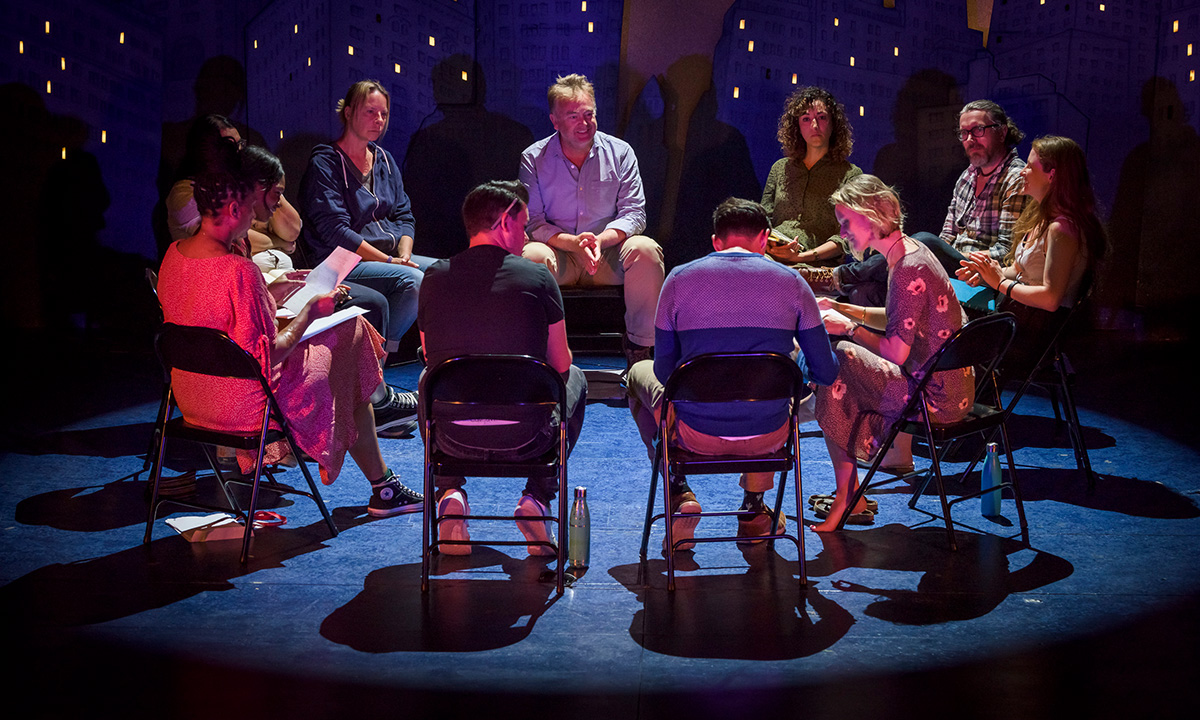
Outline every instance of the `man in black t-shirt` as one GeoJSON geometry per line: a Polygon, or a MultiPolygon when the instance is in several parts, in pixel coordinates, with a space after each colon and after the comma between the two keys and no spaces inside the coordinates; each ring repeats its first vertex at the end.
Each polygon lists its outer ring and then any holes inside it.
{"type": "MultiPolygon", "coordinates": [[[[427,365],[430,369],[446,359],[471,353],[524,354],[544,360],[565,376],[568,396],[568,453],[578,437],[583,419],[587,384],[568,347],[561,295],[554,278],[546,267],[521,258],[528,216],[526,189],[517,181],[492,181],[474,188],[463,203],[463,216],[471,247],[449,259],[438,261],[426,271],[419,298],[418,325],[427,365]]],[[[516,516],[546,516],[557,492],[557,477],[530,478],[515,512],[516,516]]],[[[438,516],[469,513],[462,477],[437,477],[438,516]]],[[[451,540],[470,539],[465,520],[439,520],[439,538],[451,540]]],[[[548,522],[526,520],[517,523],[527,540],[550,540],[548,522]]],[[[445,554],[467,554],[471,545],[442,545],[439,551],[445,554]]],[[[497,435],[517,429],[502,423],[513,418],[494,418],[497,435]]],[[[530,545],[527,549],[533,556],[554,554],[548,546],[530,545]]]]}

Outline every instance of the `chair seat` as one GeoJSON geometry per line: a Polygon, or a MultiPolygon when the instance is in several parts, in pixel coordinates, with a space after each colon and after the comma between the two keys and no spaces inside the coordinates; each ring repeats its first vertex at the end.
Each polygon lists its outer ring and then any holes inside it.
{"type": "MultiPolygon", "coordinates": [[[[948,440],[978,432],[982,432],[998,426],[1004,420],[1004,412],[980,403],[976,403],[966,417],[956,422],[933,425],[933,440],[940,444],[948,440]]],[[[922,437],[926,434],[925,425],[919,420],[907,420],[902,427],[904,432],[922,437]]]]}
{"type": "Polygon", "coordinates": [[[556,446],[539,457],[519,462],[511,462],[480,460],[467,460],[453,457],[439,451],[431,451],[430,458],[433,474],[443,476],[515,477],[552,477],[558,473],[558,454],[556,446]]]}
{"type": "MultiPolygon", "coordinates": [[[[259,444],[260,436],[258,430],[240,432],[216,430],[191,423],[179,416],[170,420],[167,425],[172,436],[191,441],[214,445],[221,445],[241,449],[256,450],[259,444]]],[[[268,444],[286,439],[284,435],[279,429],[268,428],[266,439],[268,444]]]]}
{"type": "Polygon", "coordinates": [[[755,472],[777,472],[792,469],[792,455],[783,449],[771,454],[749,457],[737,455],[703,455],[680,449],[674,449],[671,454],[671,474],[688,475],[690,471],[700,474],[713,474],[755,472]]]}

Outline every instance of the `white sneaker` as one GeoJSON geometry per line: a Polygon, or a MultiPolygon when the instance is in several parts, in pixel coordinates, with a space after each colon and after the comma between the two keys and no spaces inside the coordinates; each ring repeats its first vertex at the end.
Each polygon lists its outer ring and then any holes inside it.
{"type": "MultiPolygon", "coordinates": [[[[450,489],[445,492],[438,504],[437,510],[438,522],[438,536],[440,540],[468,541],[470,538],[467,520],[454,518],[450,519],[442,519],[443,515],[449,514],[458,515],[466,515],[470,513],[465,493],[459,489],[450,489]]],[[[450,555],[467,555],[471,553],[472,545],[449,545],[443,544],[438,546],[439,553],[450,555]]]]}
{"type": "MultiPolygon", "coordinates": [[[[549,521],[541,521],[523,520],[517,519],[517,525],[527,541],[552,541],[549,521]]],[[[532,516],[544,516],[549,515],[549,509],[534,497],[530,495],[522,495],[514,514],[519,517],[532,516]]],[[[545,545],[527,545],[527,551],[529,555],[538,556],[551,556],[557,554],[553,548],[545,545]]]]}

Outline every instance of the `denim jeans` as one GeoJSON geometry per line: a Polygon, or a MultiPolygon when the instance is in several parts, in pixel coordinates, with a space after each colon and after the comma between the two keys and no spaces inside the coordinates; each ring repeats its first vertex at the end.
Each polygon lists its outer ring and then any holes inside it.
{"type": "Polygon", "coordinates": [[[431,258],[413,255],[412,260],[420,266],[416,268],[401,265],[371,261],[362,261],[351,270],[346,279],[352,283],[352,295],[355,299],[351,304],[368,307],[368,320],[375,324],[370,314],[378,312],[381,316],[377,328],[384,337],[386,350],[394,351],[403,336],[416,320],[419,292],[424,270],[437,260],[431,258]],[[371,292],[355,296],[353,285],[365,287],[371,292]]]}

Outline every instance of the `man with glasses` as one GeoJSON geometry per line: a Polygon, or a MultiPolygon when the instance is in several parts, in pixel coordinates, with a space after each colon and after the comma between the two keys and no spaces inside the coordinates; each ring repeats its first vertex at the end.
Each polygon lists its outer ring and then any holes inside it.
{"type": "MultiPolygon", "coordinates": [[[[989,100],[977,100],[966,104],[960,112],[958,128],[954,131],[968,157],[969,165],[958,178],[940,235],[924,232],[913,233],[912,237],[930,248],[952,278],[960,262],[970,251],[986,251],[998,261],[1003,261],[1012,244],[1012,230],[1026,203],[1021,176],[1025,163],[1018,155],[1016,148],[1025,135],[998,104],[989,100]]],[[[809,281],[817,292],[849,296],[855,304],[882,306],[886,295],[886,264],[880,256],[873,256],[862,262],[848,263],[822,275],[810,270],[809,281]]]]}
{"type": "Polygon", "coordinates": [[[529,191],[529,241],[523,256],[548,267],[560,285],[599,286],[623,285],[626,310],[623,346],[629,367],[638,360],[650,358],[654,339],[654,314],[666,272],[662,249],[653,239],[641,234],[646,226],[645,200],[636,155],[626,142],[597,130],[594,88],[585,76],[576,74],[559,77],[548,91],[551,121],[556,133],[524,149],[518,177],[529,191]]]}
{"type": "MultiPolygon", "coordinates": [[[[418,300],[418,325],[427,368],[456,356],[481,353],[526,355],[543,359],[566,379],[568,451],[573,447],[582,426],[587,386],[582,370],[572,364],[572,354],[568,346],[561,295],[557,283],[546,267],[521,259],[529,215],[527,190],[517,181],[491,181],[474,188],[464,200],[462,213],[470,244],[468,249],[446,260],[436,261],[425,273],[418,300]]],[[[546,516],[557,493],[558,481],[554,476],[530,478],[516,508],[516,516],[546,516]]],[[[438,516],[469,514],[462,477],[436,477],[438,516]]],[[[497,420],[489,432],[527,439],[529,424],[523,419],[514,417],[497,420]]],[[[447,519],[439,523],[439,535],[442,539],[469,540],[465,520],[447,519]]],[[[550,540],[547,521],[522,520],[516,524],[528,540],[550,540]]],[[[439,550],[444,554],[469,554],[470,545],[445,545],[439,550]]],[[[529,555],[554,554],[548,546],[528,545],[529,555]]]]}

